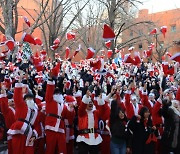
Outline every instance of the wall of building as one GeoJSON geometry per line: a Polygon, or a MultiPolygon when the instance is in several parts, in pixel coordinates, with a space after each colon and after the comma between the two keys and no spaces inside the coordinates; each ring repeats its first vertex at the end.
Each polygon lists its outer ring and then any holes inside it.
{"type": "MultiPolygon", "coordinates": [[[[154,36],[152,35],[147,35],[152,29],[157,28],[158,28],[158,41],[162,43],[164,47],[167,47],[175,41],[180,40],[180,10],[178,9],[170,10],[162,12],[152,13],[154,14],[149,14],[147,9],[143,9],[145,10],[140,10],[138,16],[135,20],[135,22],[147,21],[151,21],[154,22],[154,25],[148,25],[148,26],[144,24],[142,25],[135,26],[123,33],[122,42],[124,42],[131,38],[141,35],[145,34],[146,36],[147,37],[142,37],[139,39],[138,39],[137,43],[133,44],[132,44],[135,48],[136,51],[140,51],[142,55],[142,53],[143,51],[148,49],[148,46],[149,44],[147,40],[154,42],[156,45],[156,40],[154,36]],[[166,37],[164,38],[160,31],[160,27],[163,26],[167,26],[167,30],[166,37]]],[[[180,46],[176,45],[173,45],[172,47],[168,49],[168,53],[169,51],[172,55],[173,54],[180,51],[180,46]]],[[[128,48],[129,47],[125,48],[125,53],[128,53],[128,48]]]]}

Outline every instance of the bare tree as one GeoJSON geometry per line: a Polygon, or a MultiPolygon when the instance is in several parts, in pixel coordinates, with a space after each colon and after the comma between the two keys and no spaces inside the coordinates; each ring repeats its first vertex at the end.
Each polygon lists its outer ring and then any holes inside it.
{"type": "Polygon", "coordinates": [[[70,13],[74,5],[81,2],[82,1],[74,0],[52,0],[52,1],[46,8],[47,1],[43,1],[43,0],[39,4],[41,11],[41,13],[39,13],[35,10],[37,14],[39,19],[39,23],[37,23],[35,18],[29,14],[27,10],[26,11],[32,18],[35,22],[36,24],[37,25],[33,27],[39,26],[43,34],[43,36],[45,44],[45,48],[49,55],[50,56],[53,58],[54,57],[54,53],[50,48],[51,45],[53,45],[53,41],[57,38],[59,38],[61,43],[60,44],[59,48],[55,51],[58,52],[63,49],[62,47],[66,44],[67,40],[65,39],[66,33],[70,28],[73,23],[78,16],[79,14],[84,8],[87,5],[88,1],[88,0],[84,3],[81,6],[73,16],[70,16],[70,13]]]}
{"type": "Polygon", "coordinates": [[[17,5],[19,1],[20,0],[0,0],[0,6],[2,10],[3,19],[0,19],[1,24],[0,26],[0,30],[2,33],[6,35],[7,39],[14,38],[17,31],[18,23],[18,16],[17,5]]]}

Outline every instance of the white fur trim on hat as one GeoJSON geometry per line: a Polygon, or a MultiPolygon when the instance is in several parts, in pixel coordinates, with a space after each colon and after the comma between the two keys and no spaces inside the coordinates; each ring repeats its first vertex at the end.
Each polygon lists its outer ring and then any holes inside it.
{"type": "Polygon", "coordinates": [[[82,99],[82,102],[86,104],[90,104],[88,103],[91,102],[91,98],[87,98],[87,96],[85,94],[82,99]]]}

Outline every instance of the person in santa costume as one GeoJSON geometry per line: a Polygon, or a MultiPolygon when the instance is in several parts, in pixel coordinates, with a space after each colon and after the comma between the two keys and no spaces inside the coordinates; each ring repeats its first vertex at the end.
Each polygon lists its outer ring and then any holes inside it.
{"type": "Polygon", "coordinates": [[[131,91],[132,87],[131,89],[132,85],[132,82],[129,86],[129,88],[125,93],[125,105],[127,117],[129,119],[131,119],[134,115],[138,115],[139,112],[142,107],[143,106],[139,103],[138,98],[136,95],[137,94],[132,94],[132,89],[131,91]]]}
{"type": "Polygon", "coordinates": [[[34,97],[33,94],[29,93],[25,94],[24,99],[23,98],[23,88],[24,86],[22,82],[21,84],[22,78],[22,74],[18,84],[17,82],[15,85],[14,93],[15,113],[15,121],[10,128],[7,133],[12,136],[12,148],[13,154],[22,154],[26,153],[29,154],[33,154],[34,152],[34,146],[33,148],[34,141],[38,136],[38,126],[37,128],[38,120],[38,111],[37,106],[34,101],[34,97]]]}
{"type": "Polygon", "coordinates": [[[45,114],[46,102],[44,100],[44,96],[42,92],[42,86],[38,85],[38,90],[36,91],[35,102],[36,103],[38,107],[39,117],[39,122],[38,127],[39,125],[39,131],[40,135],[38,137],[35,142],[35,153],[39,153],[44,154],[45,152],[45,124],[46,112],[45,114]]]}
{"type": "MultiPolygon", "coordinates": [[[[10,128],[15,121],[15,110],[12,106],[14,105],[13,99],[11,97],[13,96],[9,96],[6,94],[6,90],[2,87],[1,88],[0,101],[0,105],[1,111],[4,117],[5,121],[5,122],[7,129],[11,129],[10,128]]],[[[8,143],[8,153],[11,154],[13,153],[12,148],[12,137],[10,136],[7,137],[8,143]]]]}
{"type": "Polygon", "coordinates": [[[90,90],[87,90],[86,94],[84,95],[82,99],[82,103],[80,103],[80,106],[78,112],[78,122],[79,134],[76,141],[78,142],[78,153],[80,154],[84,154],[89,152],[91,154],[98,154],[99,150],[99,145],[102,141],[102,140],[101,136],[97,133],[98,125],[98,120],[106,111],[105,101],[102,99],[102,95],[100,95],[97,99],[98,105],[101,106],[98,110],[95,107],[91,98],[91,94],[90,90]]]}
{"type": "Polygon", "coordinates": [[[94,102],[94,104],[97,110],[98,109],[102,107],[100,106],[99,106],[97,101],[98,99],[98,97],[101,93],[103,100],[104,98],[105,102],[104,106],[106,106],[106,112],[102,115],[101,115],[99,120],[98,123],[98,132],[101,136],[103,140],[99,147],[101,152],[102,153],[106,154],[110,154],[110,133],[111,135],[109,126],[110,110],[110,101],[108,97],[106,97],[106,94],[102,92],[100,88],[96,87],[95,94],[95,96],[93,100],[94,102]]]}
{"type": "MultiPolygon", "coordinates": [[[[66,138],[67,154],[73,154],[74,148],[74,126],[73,126],[75,115],[75,109],[73,112],[73,115],[67,119],[63,120],[65,121],[65,126],[66,138]]],[[[65,104],[67,107],[72,106],[72,107],[76,105],[77,102],[76,101],[75,97],[71,96],[72,95],[69,95],[65,96],[65,104]]]]}
{"type": "Polygon", "coordinates": [[[60,89],[55,87],[55,82],[51,77],[47,82],[46,92],[45,96],[46,106],[46,116],[45,123],[46,143],[46,154],[54,154],[56,151],[57,148],[57,152],[60,153],[66,154],[66,143],[65,128],[65,124],[64,119],[68,119],[72,117],[74,114],[74,109],[72,106],[68,106],[64,105],[64,99],[61,93],[61,91],[60,89]]]}

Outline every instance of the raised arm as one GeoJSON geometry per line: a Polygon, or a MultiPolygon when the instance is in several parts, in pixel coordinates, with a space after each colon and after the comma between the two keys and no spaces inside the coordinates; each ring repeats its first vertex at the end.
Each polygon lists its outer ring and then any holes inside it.
{"type": "Polygon", "coordinates": [[[23,88],[23,84],[21,83],[16,83],[15,85],[14,94],[14,98],[15,108],[20,108],[24,106],[25,104],[23,98],[22,90],[23,88]]]}
{"type": "Polygon", "coordinates": [[[52,101],[53,99],[53,95],[55,87],[55,81],[51,80],[49,80],[47,81],[46,90],[45,99],[46,103],[48,103],[52,101]]]}

